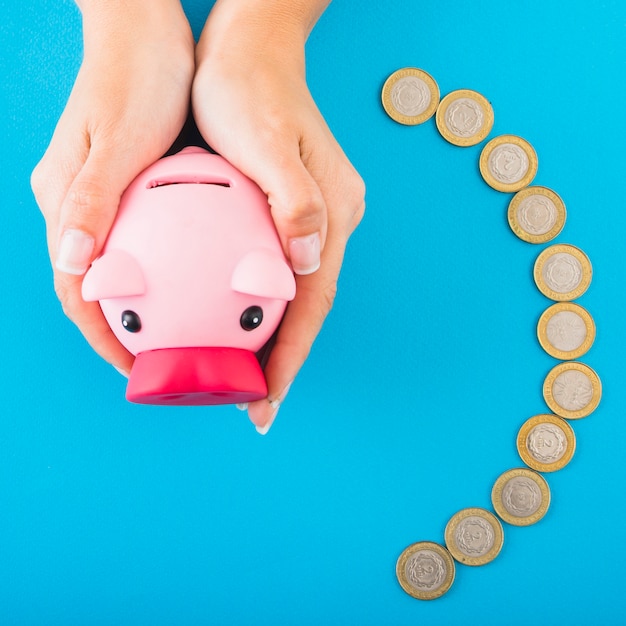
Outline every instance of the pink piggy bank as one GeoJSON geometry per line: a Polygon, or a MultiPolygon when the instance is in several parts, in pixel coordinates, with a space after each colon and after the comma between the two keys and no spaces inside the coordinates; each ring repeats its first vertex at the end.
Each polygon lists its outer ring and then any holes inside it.
{"type": "Polygon", "coordinates": [[[267,397],[267,385],[255,353],[267,342],[280,323],[288,301],[295,296],[295,278],[284,254],[269,211],[267,198],[258,186],[219,156],[198,148],[187,148],[177,154],[162,159],[146,169],[131,184],[121,198],[118,215],[100,257],[95,260],[83,279],[82,294],[86,301],[99,301],[105,318],[120,342],[135,356],[125,396],[129,401],[148,404],[185,405],[241,403],[267,397]]]}

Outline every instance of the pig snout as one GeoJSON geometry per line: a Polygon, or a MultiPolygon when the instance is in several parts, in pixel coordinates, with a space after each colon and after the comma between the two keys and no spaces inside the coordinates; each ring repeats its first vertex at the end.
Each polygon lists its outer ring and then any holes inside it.
{"type": "Polygon", "coordinates": [[[137,355],[131,372],[125,396],[129,401],[142,404],[165,405],[211,405],[250,402],[267,397],[267,388],[265,379],[255,355],[251,351],[234,348],[174,348],[146,351],[137,355]]]}

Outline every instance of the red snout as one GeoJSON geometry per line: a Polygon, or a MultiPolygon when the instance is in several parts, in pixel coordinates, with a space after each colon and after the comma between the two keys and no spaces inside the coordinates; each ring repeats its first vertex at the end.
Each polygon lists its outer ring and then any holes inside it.
{"type": "Polygon", "coordinates": [[[161,405],[210,405],[244,403],[267,397],[267,385],[262,371],[254,353],[244,349],[216,347],[201,347],[199,348],[171,348],[147,351],[138,354],[132,368],[126,392],[126,399],[135,403],[161,405]]]}

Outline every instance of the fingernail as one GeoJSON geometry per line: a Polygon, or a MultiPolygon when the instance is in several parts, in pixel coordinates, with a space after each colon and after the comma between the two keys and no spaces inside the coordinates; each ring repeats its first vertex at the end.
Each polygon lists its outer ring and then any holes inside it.
{"type": "Polygon", "coordinates": [[[266,435],[270,429],[274,422],[281,405],[285,398],[290,388],[292,383],[289,383],[278,396],[278,397],[272,400],[269,400],[269,404],[273,411],[270,416],[270,417],[264,426],[257,426],[256,429],[258,433],[262,435],[266,435]]]}
{"type": "Polygon", "coordinates": [[[242,411],[246,411],[248,408],[248,403],[238,403],[235,405],[238,410],[242,411]]]}
{"type": "Polygon", "coordinates": [[[82,231],[77,229],[67,229],[63,234],[59,244],[57,257],[55,265],[58,270],[70,274],[77,275],[81,275],[85,273],[89,266],[93,252],[95,241],[93,237],[82,231]]]}
{"type": "Polygon", "coordinates": [[[278,403],[273,407],[274,409],[267,423],[263,427],[257,426],[256,431],[261,435],[266,435],[269,431],[275,419],[280,408],[280,403],[278,403]]]}
{"type": "Polygon", "coordinates": [[[125,371],[123,369],[116,367],[118,366],[113,366],[114,368],[119,374],[128,379],[129,378],[129,374],[125,371]]]}
{"type": "Polygon", "coordinates": [[[290,239],[288,246],[290,258],[293,270],[296,274],[305,275],[315,272],[320,266],[320,235],[318,231],[310,235],[290,239]]]}

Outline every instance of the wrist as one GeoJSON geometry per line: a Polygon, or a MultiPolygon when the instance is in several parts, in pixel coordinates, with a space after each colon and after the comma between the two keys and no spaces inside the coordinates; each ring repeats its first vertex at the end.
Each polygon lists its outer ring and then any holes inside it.
{"type": "Polygon", "coordinates": [[[150,17],[151,12],[157,11],[170,10],[174,8],[182,9],[181,5],[179,0],[75,0],[75,2],[81,12],[83,19],[93,20],[100,19],[107,21],[122,18],[134,17],[137,19],[150,17]]]}
{"type": "Polygon", "coordinates": [[[277,61],[281,63],[293,61],[303,69],[304,65],[304,46],[310,32],[331,0],[218,0],[212,10],[205,26],[196,51],[198,62],[215,51],[221,59],[231,54],[239,57],[241,53],[277,61]]]}
{"type": "Polygon", "coordinates": [[[99,53],[103,48],[109,51],[118,44],[126,43],[137,46],[137,40],[160,40],[163,47],[178,43],[189,48],[192,55],[194,43],[191,30],[179,0],[75,0],[82,14],[84,46],[86,56],[93,48],[99,53]]]}
{"type": "Polygon", "coordinates": [[[239,22],[259,29],[268,28],[290,33],[301,40],[305,41],[321,15],[329,4],[331,0],[218,0],[212,12],[218,12],[239,22]]]}

